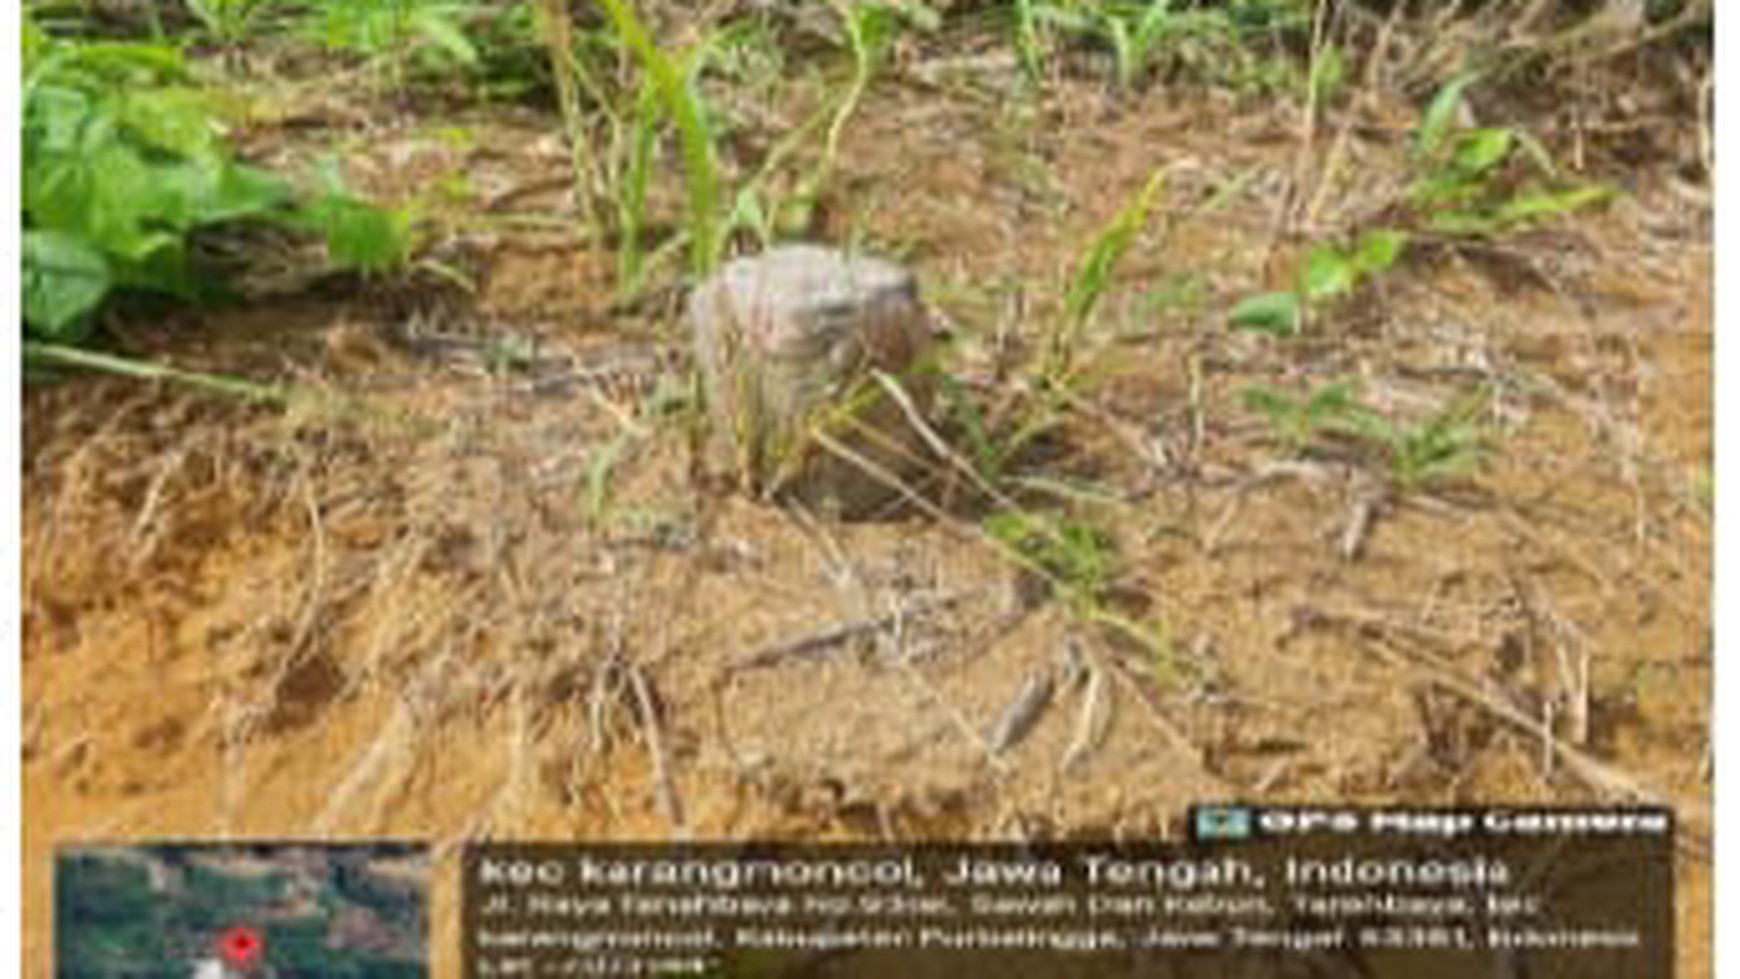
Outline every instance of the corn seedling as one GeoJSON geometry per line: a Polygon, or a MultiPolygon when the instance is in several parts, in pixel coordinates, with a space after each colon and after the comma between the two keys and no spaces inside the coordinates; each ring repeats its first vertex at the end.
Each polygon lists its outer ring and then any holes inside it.
{"type": "Polygon", "coordinates": [[[852,73],[841,95],[781,140],[737,191],[728,229],[749,231],[764,248],[781,235],[808,227],[821,192],[835,168],[844,131],[857,110],[897,30],[905,23],[916,23],[922,28],[933,23],[918,9],[891,2],[848,3],[832,0],[831,6],[841,22],[842,34],[852,61],[852,73]],[[819,162],[799,178],[793,191],[782,199],[774,200],[769,189],[772,179],[826,123],[819,162]]]}
{"type": "Polygon", "coordinates": [[[1015,0],[1013,7],[1015,46],[1020,64],[1030,83],[1036,87],[1041,84],[1044,68],[1045,54],[1039,32],[1039,18],[1035,0],[1015,0]]]}
{"type": "Polygon", "coordinates": [[[1303,22],[1305,16],[1295,4],[1259,2],[1214,7],[1186,5],[1170,0],[1103,0],[1040,0],[1017,5],[1017,45],[1031,77],[1037,78],[1043,46],[1038,36],[1043,29],[1098,45],[1111,53],[1114,83],[1121,89],[1136,88],[1165,57],[1211,76],[1261,81],[1260,87],[1272,87],[1272,80],[1262,80],[1262,61],[1244,48],[1246,38],[1268,35],[1303,22]]]}
{"type": "Polygon", "coordinates": [[[1377,448],[1384,455],[1392,484],[1401,491],[1417,490],[1434,481],[1465,474],[1477,465],[1488,449],[1479,417],[1488,404],[1488,392],[1482,388],[1462,396],[1431,417],[1415,422],[1397,423],[1358,400],[1357,388],[1349,381],[1325,385],[1301,399],[1261,385],[1249,388],[1243,393],[1246,407],[1262,416],[1289,455],[1305,454],[1325,436],[1342,436],[1377,448]]]}
{"type": "Polygon", "coordinates": [[[1232,327],[1286,336],[1302,332],[1310,310],[1322,304],[1352,295],[1365,281],[1388,271],[1403,257],[1409,239],[1406,234],[1392,229],[1377,229],[1363,234],[1348,249],[1326,244],[1313,245],[1309,250],[1294,290],[1258,294],[1242,300],[1227,314],[1232,327]]]}
{"type": "Polygon", "coordinates": [[[1110,287],[1116,267],[1146,228],[1165,182],[1166,173],[1162,170],[1154,173],[1138,193],[1100,231],[1072,275],[1065,297],[1062,322],[1047,340],[1040,369],[1041,376],[1055,383],[1064,383],[1076,368],[1076,349],[1110,287]]]}
{"type": "Polygon", "coordinates": [[[1147,227],[1165,181],[1165,171],[1157,171],[1127,204],[1097,234],[1069,277],[1062,311],[1041,338],[1035,361],[1030,366],[1031,383],[1025,397],[993,406],[989,412],[980,407],[963,386],[944,375],[941,386],[946,412],[966,432],[973,460],[982,476],[995,487],[1007,476],[1010,463],[1063,421],[1073,386],[1078,385],[1088,364],[1079,348],[1113,282],[1116,269],[1147,227]]]}
{"type": "Polygon", "coordinates": [[[249,38],[264,21],[281,7],[279,0],[185,0],[186,8],[211,38],[225,47],[232,47],[249,38]]]}
{"type": "Polygon", "coordinates": [[[856,111],[902,15],[892,6],[879,3],[848,5],[842,0],[832,0],[832,7],[840,18],[853,63],[852,77],[830,120],[821,159],[800,192],[806,204],[811,205],[835,166],[840,142],[846,125],[856,111]]]}
{"type": "Polygon", "coordinates": [[[1114,540],[1103,530],[1081,521],[1054,518],[1029,509],[1005,508],[986,517],[981,526],[987,541],[1010,563],[1044,583],[1050,594],[1060,600],[1070,615],[1081,622],[1105,627],[1145,650],[1152,658],[1154,680],[1163,685],[1174,680],[1176,657],[1170,630],[1164,621],[1137,622],[1111,608],[1108,594],[1113,582],[1117,558],[1114,540]]]}
{"type": "Polygon", "coordinates": [[[1458,121],[1468,89],[1480,76],[1467,73],[1446,84],[1432,100],[1415,135],[1414,158],[1425,174],[1410,189],[1409,200],[1430,230],[1449,235],[1489,236],[1576,211],[1610,198],[1613,189],[1598,184],[1563,180],[1545,148],[1525,131],[1508,127],[1464,127],[1458,121]]]}
{"type": "Polygon", "coordinates": [[[1005,509],[985,518],[984,527],[987,534],[1023,558],[1073,610],[1080,611],[1100,604],[1111,579],[1115,556],[1111,538],[1101,530],[1074,521],[1053,521],[1035,512],[1021,509],[1005,509]]]}
{"type": "Polygon", "coordinates": [[[688,203],[688,229],[692,274],[700,279],[710,274],[722,257],[724,238],[719,214],[716,152],[705,106],[696,86],[695,73],[665,53],[654,41],[638,17],[630,0],[598,0],[624,46],[636,57],[654,88],[664,111],[677,127],[682,148],[688,203]]]}
{"type": "Polygon", "coordinates": [[[1171,0],[1153,0],[1147,4],[1131,3],[1083,4],[1044,3],[1034,13],[1036,21],[1066,33],[1095,39],[1107,45],[1113,54],[1115,78],[1119,88],[1133,88],[1152,63],[1162,43],[1184,30],[1196,29],[1200,24],[1216,22],[1201,20],[1198,16],[1173,10],[1171,0]]]}
{"type": "Polygon", "coordinates": [[[1321,434],[1349,426],[1353,414],[1360,409],[1352,383],[1342,382],[1325,385],[1302,398],[1266,386],[1253,386],[1245,390],[1243,399],[1247,408],[1262,415],[1285,450],[1291,455],[1300,455],[1306,452],[1321,434]]]}
{"type": "Polygon", "coordinates": [[[1488,404],[1488,392],[1483,387],[1463,396],[1432,417],[1414,424],[1398,425],[1369,410],[1357,411],[1352,417],[1352,430],[1381,444],[1387,450],[1391,479],[1403,491],[1417,490],[1434,481],[1463,475],[1475,467],[1487,451],[1479,417],[1488,404]]]}
{"type": "Polygon", "coordinates": [[[356,54],[381,71],[394,88],[403,88],[414,60],[436,66],[475,67],[480,61],[479,52],[466,33],[465,21],[479,10],[476,3],[439,0],[313,0],[303,22],[302,31],[326,48],[356,54]]]}
{"type": "Polygon", "coordinates": [[[609,105],[591,71],[582,59],[567,0],[535,0],[537,32],[546,52],[568,141],[575,199],[583,220],[596,235],[601,230],[594,200],[593,183],[589,167],[593,149],[589,123],[582,100],[583,94],[607,109],[609,105]]]}

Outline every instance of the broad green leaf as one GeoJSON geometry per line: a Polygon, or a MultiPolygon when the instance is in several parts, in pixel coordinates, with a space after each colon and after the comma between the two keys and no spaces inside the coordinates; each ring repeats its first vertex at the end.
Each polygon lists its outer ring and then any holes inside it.
{"type": "Polygon", "coordinates": [[[199,299],[202,283],[197,280],[190,265],[185,235],[166,232],[157,232],[140,236],[135,243],[134,256],[110,255],[116,287],[171,295],[189,301],[199,299]]]}
{"type": "Polygon", "coordinates": [[[32,88],[24,110],[26,141],[34,135],[36,148],[42,152],[76,152],[93,120],[96,104],[86,92],[73,87],[47,82],[32,88]]]}
{"type": "Polygon", "coordinates": [[[64,228],[88,234],[94,244],[108,252],[136,260],[153,247],[152,226],[185,228],[190,206],[185,188],[173,177],[174,167],[153,167],[135,148],[117,141],[104,146],[89,157],[90,189],[89,207],[83,224],[64,228]]]}
{"type": "Polygon", "coordinates": [[[408,259],[411,245],[411,218],[408,212],[381,208],[347,196],[330,194],[305,210],[297,222],[320,232],[325,238],[328,260],[333,266],[369,273],[385,272],[402,265],[408,259]]]}
{"type": "Polygon", "coordinates": [[[1271,292],[1251,296],[1238,303],[1229,314],[1229,323],[1236,328],[1257,330],[1278,335],[1294,335],[1299,332],[1303,311],[1303,305],[1299,295],[1294,292],[1271,292]]]}
{"type": "Polygon", "coordinates": [[[234,164],[226,164],[216,168],[206,194],[201,200],[197,216],[201,223],[215,223],[267,215],[291,205],[294,195],[289,185],[271,173],[257,168],[234,164]]]}
{"type": "Polygon", "coordinates": [[[39,153],[35,159],[26,159],[23,184],[23,208],[33,227],[78,232],[86,227],[91,206],[93,178],[88,162],[72,155],[39,153]]]}
{"type": "Polygon", "coordinates": [[[102,254],[75,236],[52,231],[25,231],[22,240],[22,300],[24,319],[33,331],[45,336],[63,338],[77,332],[78,328],[100,304],[112,286],[108,264],[102,254]]]}
{"type": "Polygon", "coordinates": [[[1513,143],[1513,131],[1507,128],[1483,128],[1466,133],[1457,140],[1453,161],[1454,166],[1463,173],[1471,175],[1482,175],[1504,161],[1509,154],[1513,143]]]}
{"type": "Polygon", "coordinates": [[[136,42],[93,42],[67,46],[65,50],[72,65],[103,75],[111,82],[128,82],[138,84],[167,84],[188,80],[190,74],[185,57],[178,49],[170,45],[136,42]]]}
{"type": "Polygon", "coordinates": [[[190,157],[213,155],[218,149],[218,134],[213,117],[213,104],[209,97],[197,91],[183,88],[122,92],[113,104],[116,117],[127,132],[149,146],[177,155],[190,157]]]}
{"type": "Polygon", "coordinates": [[[21,26],[21,45],[22,65],[26,76],[33,71],[38,61],[53,44],[50,38],[30,17],[24,17],[21,26]]]}
{"type": "Polygon", "coordinates": [[[1310,248],[1302,278],[1301,287],[1307,299],[1313,301],[1342,295],[1351,292],[1357,282],[1357,270],[1352,260],[1332,246],[1317,245],[1310,248]]]}
{"type": "Polygon", "coordinates": [[[1353,259],[1360,273],[1364,275],[1372,275],[1384,272],[1394,266],[1409,241],[1406,232],[1390,229],[1377,229],[1362,235],[1357,245],[1353,259]]]}

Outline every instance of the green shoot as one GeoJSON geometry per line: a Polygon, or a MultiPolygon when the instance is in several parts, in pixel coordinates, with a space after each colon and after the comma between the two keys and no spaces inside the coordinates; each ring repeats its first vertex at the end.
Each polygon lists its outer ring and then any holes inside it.
{"type": "Polygon", "coordinates": [[[722,257],[723,238],[718,211],[718,176],[714,144],[705,109],[691,74],[659,48],[640,21],[630,0],[597,0],[608,15],[621,41],[637,58],[655,86],[665,110],[678,126],[688,190],[691,271],[698,279],[709,275],[722,257]]]}
{"type": "Polygon", "coordinates": [[[214,40],[227,47],[235,45],[249,37],[264,17],[273,12],[279,5],[279,0],[185,0],[187,9],[214,40]]]}
{"type": "Polygon", "coordinates": [[[1044,55],[1038,30],[1038,19],[1034,0],[1015,0],[1014,6],[1015,26],[1015,43],[1020,63],[1030,83],[1036,87],[1041,85],[1044,67],[1044,55]]]}
{"type": "Polygon", "coordinates": [[[1008,508],[985,518],[984,527],[987,534],[1025,559],[1076,612],[1100,603],[1111,578],[1115,555],[1111,539],[1105,532],[1081,523],[1050,520],[1034,512],[1008,508]]]}
{"type": "Polygon", "coordinates": [[[462,22],[476,10],[476,4],[438,0],[314,0],[303,22],[303,32],[328,49],[351,52],[385,71],[395,87],[403,87],[412,61],[472,68],[480,63],[480,54],[467,34],[462,22]]]}
{"type": "Polygon", "coordinates": [[[1399,424],[1359,401],[1353,383],[1339,382],[1323,386],[1302,399],[1265,387],[1249,387],[1244,396],[1246,407],[1262,415],[1288,454],[1300,455],[1310,450],[1325,435],[1342,435],[1376,447],[1385,457],[1392,484],[1402,492],[1419,490],[1432,482],[1467,474],[1487,453],[1487,441],[1479,420],[1488,403],[1490,394],[1482,387],[1464,395],[1427,419],[1399,424]]]}
{"type": "Polygon", "coordinates": [[[1403,491],[1417,490],[1432,482],[1466,474],[1480,462],[1487,450],[1479,419],[1489,403],[1489,391],[1478,388],[1453,402],[1435,415],[1416,424],[1397,426],[1371,410],[1360,410],[1350,417],[1350,430],[1378,442],[1387,450],[1392,480],[1403,491]]]}
{"type": "Polygon", "coordinates": [[[1482,237],[1509,231],[1591,206],[1611,198],[1614,190],[1600,185],[1560,179],[1549,155],[1539,142],[1520,130],[1506,127],[1465,127],[1458,121],[1468,89],[1480,76],[1465,73],[1444,86],[1433,99],[1416,133],[1414,156],[1423,173],[1410,190],[1408,198],[1430,229],[1441,234],[1482,237]]]}
{"type": "Polygon", "coordinates": [[[1320,304],[1352,295],[1363,282],[1389,271],[1403,256],[1409,239],[1407,235],[1393,229],[1377,229],[1364,234],[1348,249],[1320,243],[1309,250],[1295,290],[1257,294],[1242,300],[1229,312],[1229,322],[1233,327],[1284,336],[1301,333],[1310,309],[1320,304]]]}
{"type": "Polygon", "coordinates": [[[1245,389],[1244,400],[1246,407],[1262,415],[1287,452],[1292,455],[1302,455],[1321,434],[1347,424],[1350,417],[1358,408],[1354,386],[1347,382],[1324,385],[1301,400],[1270,387],[1256,386],[1245,389]]]}
{"type": "Polygon", "coordinates": [[[1155,172],[1139,192],[1099,233],[1073,274],[1065,299],[1064,318],[1061,328],[1053,332],[1041,373],[1048,378],[1060,381],[1070,373],[1074,348],[1109,288],[1117,264],[1129,251],[1146,228],[1165,181],[1166,171],[1155,172]]]}

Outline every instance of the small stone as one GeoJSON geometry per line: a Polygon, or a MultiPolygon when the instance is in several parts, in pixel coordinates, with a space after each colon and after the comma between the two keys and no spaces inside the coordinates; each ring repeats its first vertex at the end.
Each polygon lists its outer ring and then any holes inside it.
{"type": "Polygon", "coordinates": [[[866,516],[900,495],[885,479],[819,443],[818,431],[888,476],[906,478],[923,447],[904,410],[873,376],[882,371],[899,381],[920,413],[929,408],[931,386],[924,374],[932,334],[911,273],[892,262],[813,245],[788,245],[729,263],[691,295],[688,312],[708,410],[710,462],[733,472],[743,487],[760,496],[790,498],[847,516],[866,516]]]}

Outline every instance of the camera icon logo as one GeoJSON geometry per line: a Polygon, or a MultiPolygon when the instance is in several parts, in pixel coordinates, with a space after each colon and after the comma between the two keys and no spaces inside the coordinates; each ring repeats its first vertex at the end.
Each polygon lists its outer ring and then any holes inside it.
{"type": "Polygon", "coordinates": [[[1249,839],[1253,836],[1254,825],[1253,812],[1246,806],[1198,806],[1192,808],[1191,826],[1193,839],[1199,842],[1210,841],[1240,841],[1249,839]]]}

